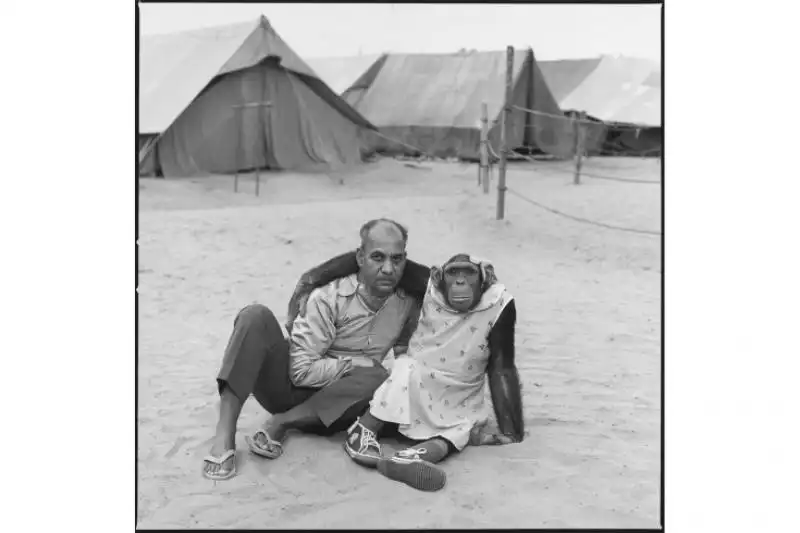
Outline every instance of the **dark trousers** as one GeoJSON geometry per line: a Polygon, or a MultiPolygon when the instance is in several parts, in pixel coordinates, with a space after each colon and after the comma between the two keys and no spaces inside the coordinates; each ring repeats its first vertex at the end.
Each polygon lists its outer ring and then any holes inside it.
{"type": "Polygon", "coordinates": [[[282,413],[302,404],[312,408],[324,426],[318,429],[323,433],[334,432],[344,430],[367,409],[374,392],[389,375],[383,367],[367,368],[357,367],[349,374],[321,389],[298,387],[291,382],[289,375],[289,345],[274,314],[266,306],[254,304],[243,308],[236,317],[232,334],[228,343],[217,379],[220,394],[226,385],[243,402],[252,394],[264,409],[273,414],[282,413]]]}

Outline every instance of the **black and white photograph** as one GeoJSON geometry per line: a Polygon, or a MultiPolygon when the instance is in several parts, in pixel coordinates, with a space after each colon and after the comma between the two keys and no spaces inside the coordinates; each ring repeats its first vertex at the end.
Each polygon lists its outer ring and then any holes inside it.
{"type": "Polygon", "coordinates": [[[258,530],[448,530],[742,532],[794,531],[800,442],[797,420],[798,183],[792,157],[796,150],[796,16],[775,0],[743,5],[717,0],[515,3],[315,3],[120,1],[12,2],[0,6],[3,186],[0,195],[0,303],[3,363],[3,531],[258,530]]]}
{"type": "Polygon", "coordinates": [[[375,528],[659,528],[661,524],[662,434],[662,121],[662,5],[328,4],[141,4],[139,8],[138,77],[138,283],[137,528],[375,528]]]}

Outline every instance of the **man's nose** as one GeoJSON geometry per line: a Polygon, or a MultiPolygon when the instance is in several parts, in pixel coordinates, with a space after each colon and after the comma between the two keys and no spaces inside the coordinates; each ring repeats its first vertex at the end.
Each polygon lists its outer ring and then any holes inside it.
{"type": "Polygon", "coordinates": [[[391,261],[387,261],[382,264],[381,271],[386,274],[390,274],[394,272],[394,266],[392,262],[391,261]]]}

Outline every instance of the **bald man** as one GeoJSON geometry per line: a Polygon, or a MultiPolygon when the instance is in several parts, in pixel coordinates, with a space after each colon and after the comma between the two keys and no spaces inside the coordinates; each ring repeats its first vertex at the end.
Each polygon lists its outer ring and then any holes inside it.
{"type": "Polygon", "coordinates": [[[272,311],[263,305],[250,305],[238,313],[217,379],[220,401],[220,414],[211,451],[204,459],[203,476],[216,481],[228,479],[235,475],[235,435],[242,406],[251,394],[273,416],[247,440],[250,451],[261,457],[272,459],[280,457],[287,431],[292,429],[325,434],[345,430],[365,411],[374,392],[389,375],[381,363],[391,348],[398,355],[407,352],[409,340],[418,320],[419,301],[397,287],[406,266],[407,230],[395,221],[377,218],[363,225],[360,232],[361,243],[356,253],[358,273],[334,281],[314,290],[308,298],[305,314],[286,326],[291,334],[286,338],[272,311]]]}

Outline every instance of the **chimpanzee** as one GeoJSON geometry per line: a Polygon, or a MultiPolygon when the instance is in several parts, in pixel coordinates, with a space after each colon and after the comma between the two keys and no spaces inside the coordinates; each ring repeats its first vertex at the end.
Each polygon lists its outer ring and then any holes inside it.
{"type": "MultiPolygon", "coordinates": [[[[397,357],[390,376],[374,394],[370,407],[348,430],[344,447],[349,456],[360,465],[376,468],[385,476],[421,490],[440,490],[447,480],[444,472],[434,465],[455,451],[460,451],[468,444],[504,444],[523,441],[524,431],[520,383],[514,360],[514,333],[516,314],[514,299],[497,280],[492,264],[463,253],[449,259],[443,266],[430,269],[408,260],[399,286],[422,301],[419,324],[411,339],[407,355],[397,357]],[[396,425],[400,435],[422,443],[383,458],[377,437],[386,423],[396,425]],[[487,374],[495,414],[501,435],[480,432],[488,414],[484,411],[484,385],[487,374]]],[[[302,312],[304,298],[316,287],[357,272],[355,253],[336,257],[310,270],[301,279],[290,302],[288,329],[295,315],[302,312]]]]}

